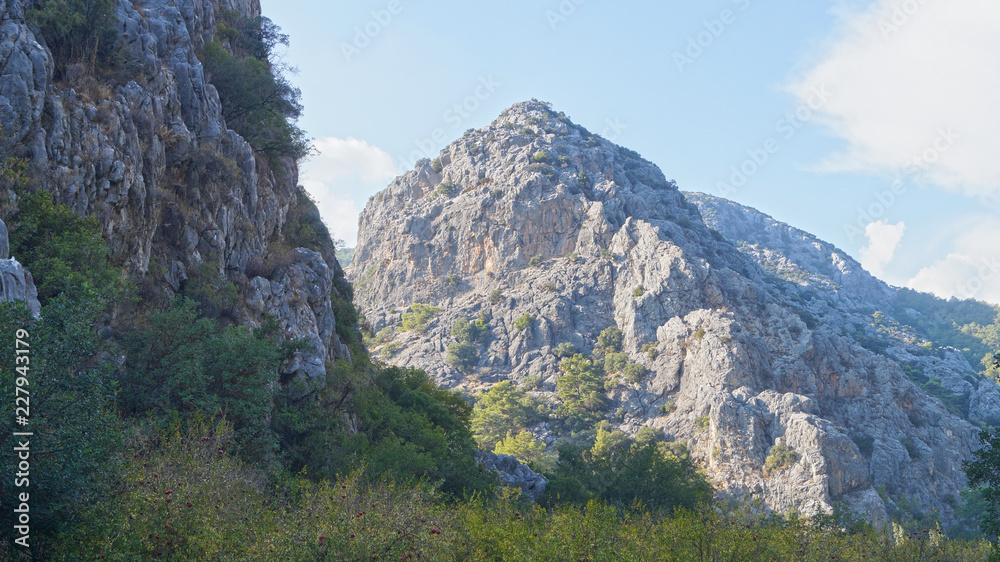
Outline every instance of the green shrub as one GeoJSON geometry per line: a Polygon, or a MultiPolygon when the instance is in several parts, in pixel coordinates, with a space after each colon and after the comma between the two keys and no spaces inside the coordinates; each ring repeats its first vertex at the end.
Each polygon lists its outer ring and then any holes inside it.
{"type": "Polygon", "coordinates": [[[443,165],[440,157],[438,157],[433,159],[430,163],[432,170],[436,173],[440,173],[443,169],[443,165]]]}
{"type": "Polygon", "coordinates": [[[766,458],[764,468],[768,471],[784,470],[792,465],[797,461],[799,457],[798,453],[789,447],[783,441],[771,447],[766,458]]]}
{"type": "Polygon", "coordinates": [[[607,353],[622,351],[623,341],[623,335],[619,328],[615,326],[610,326],[602,331],[599,335],[597,341],[594,351],[595,357],[602,357],[607,353]]]}
{"type": "Polygon", "coordinates": [[[535,438],[529,431],[523,430],[516,434],[509,432],[505,438],[498,442],[494,449],[494,453],[510,455],[527,464],[534,470],[538,472],[550,472],[556,468],[557,453],[546,451],[543,443],[535,438]]]}
{"type": "Polygon", "coordinates": [[[475,368],[479,360],[479,354],[476,346],[466,342],[458,341],[450,344],[447,349],[446,358],[446,364],[459,371],[468,372],[475,368]]]}
{"type": "Polygon", "coordinates": [[[639,285],[634,289],[632,294],[633,298],[637,298],[642,296],[643,295],[645,291],[643,286],[639,285]]]}
{"type": "Polygon", "coordinates": [[[391,341],[382,346],[382,347],[379,351],[380,356],[388,358],[392,356],[400,350],[402,346],[400,342],[395,341],[391,341]]]}
{"type": "Polygon", "coordinates": [[[478,154],[480,152],[480,148],[478,144],[477,143],[473,143],[468,146],[468,150],[469,154],[474,156],[478,154]]]}
{"type": "Polygon", "coordinates": [[[557,396],[562,402],[557,411],[558,415],[563,419],[568,430],[579,430],[592,426],[600,417],[607,405],[607,400],[603,392],[603,377],[601,365],[581,354],[562,360],[559,367],[563,374],[557,380],[557,396]]]}
{"type": "Polygon", "coordinates": [[[408,311],[402,315],[400,331],[414,331],[420,333],[426,331],[429,321],[441,311],[440,307],[436,307],[419,303],[415,303],[410,306],[408,311]]]}
{"type": "Polygon", "coordinates": [[[52,53],[55,64],[56,79],[60,79],[69,65],[75,63],[85,63],[93,74],[121,60],[118,52],[120,39],[114,0],[37,0],[34,9],[27,10],[26,18],[30,25],[38,28],[46,44],[52,53]]]}
{"type": "Polygon", "coordinates": [[[466,318],[458,318],[453,324],[450,330],[450,335],[455,338],[458,342],[467,343],[484,343],[489,329],[486,317],[482,317],[473,322],[469,322],[466,318]]]}
{"type": "Polygon", "coordinates": [[[571,163],[571,159],[567,156],[560,156],[557,158],[557,162],[563,167],[567,166],[571,163]]]}
{"type": "Polygon", "coordinates": [[[515,321],[514,327],[516,331],[520,332],[533,327],[536,321],[535,317],[526,312],[515,321]]]}
{"type": "Polygon", "coordinates": [[[549,156],[544,150],[538,150],[531,158],[531,162],[536,163],[547,163],[549,160],[549,156]]]}
{"type": "Polygon", "coordinates": [[[705,330],[701,328],[700,328],[695,332],[695,336],[697,340],[702,340],[706,334],[705,330]]]}
{"type": "Polygon", "coordinates": [[[446,180],[438,185],[433,193],[436,196],[453,197],[458,191],[458,187],[453,184],[450,180],[446,180]]]}
{"type": "Polygon", "coordinates": [[[628,363],[623,370],[623,375],[626,381],[632,384],[638,384],[646,374],[646,368],[640,364],[632,363],[628,363]]]}
{"type": "Polygon", "coordinates": [[[669,401],[664,404],[659,409],[660,413],[664,415],[668,415],[676,410],[676,405],[673,401],[669,401]]]}
{"type": "Polygon", "coordinates": [[[517,433],[539,419],[536,401],[523,390],[518,388],[510,381],[503,381],[494,385],[489,391],[478,396],[472,414],[471,429],[479,446],[485,450],[493,450],[496,444],[510,433],[517,433]]]}
{"type": "Polygon", "coordinates": [[[569,357],[576,354],[577,350],[575,345],[569,342],[563,342],[555,346],[552,350],[552,354],[559,358],[564,358],[569,357]]]}
{"type": "Polygon", "coordinates": [[[647,342],[642,345],[641,350],[644,354],[645,353],[650,360],[655,360],[658,355],[658,341],[653,341],[651,342],[647,342]]]}
{"type": "Polygon", "coordinates": [[[216,256],[211,256],[215,260],[203,262],[197,266],[189,274],[189,278],[183,283],[181,294],[196,301],[199,305],[201,316],[208,318],[217,318],[224,316],[235,319],[236,315],[236,308],[239,303],[239,294],[236,286],[225,277],[220,274],[216,256]]]}
{"type": "Polygon", "coordinates": [[[579,257],[577,253],[573,252],[564,257],[566,257],[567,261],[574,264],[579,262],[579,257]]]}
{"type": "Polygon", "coordinates": [[[558,288],[556,283],[554,282],[548,282],[543,285],[543,290],[547,292],[556,292],[558,288]]]}
{"type": "Polygon", "coordinates": [[[500,199],[503,195],[503,190],[498,188],[494,189],[491,193],[491,197],[494,199],[500,199]]]}
{"type": "Polygon", "coordinates": [[[499,289],[495,289],[488,295],[487,300],[492,304],[496,304],[500,302],[503,298],[503,293],[499,289]]]}
{"type": "Polygon", "coordinates": [[[910,459],[913,460],[919,460],[921,457],[920,450],[912,440],[908,437],[904,437],[899,440],[901,445],[903,445],[907,452],[910,459]]]}
{"type": "Polygon", "coordinates": [[[543,381],[541,375],[531,375],[524,378],[521,385],[524,390],[529,391],[539,389],[542,385],[543,381]]]}
{"type": "Polygon", "coordinates": [[[622,372],[622,371],[628,363],[628,354],[619,352],[609,352],[604,355],[604,371],[609,374],[622,372]]]}
{"type": "Polygon", "coordinates": [[[603,259],[610,260],[614,258],[613,254],[610,250],[606,249],[601,249],[600,252],[600,257],[603,259]]]}
{"type": "Polygon", "coordinates": [[[873,452],[875,439],[874,437],[866,434],[856,434],[852,435],[852,439],[862,454],[870,457],[873,452]]]}
{"type": "Polygon", "coordinates": [[[711,416],[707,415],[696,417],[695,423],[696,429],[700,432],[707,430],[710,426],[710,417],[711,416]]]}
{"type": "Polygon", "coordinates": [[[536,267],[540,265],[542,261],[542,257],[538,255],[535,255],[530,258],[528,263],[529,267],[536,267]]]}

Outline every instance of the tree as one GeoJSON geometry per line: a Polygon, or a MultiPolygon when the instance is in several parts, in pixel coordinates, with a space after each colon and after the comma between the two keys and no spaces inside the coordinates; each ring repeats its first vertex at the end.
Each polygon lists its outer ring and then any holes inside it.
{"type": "Polygon", "coordinates": [[[504,381],[495,385],[487,392],[479,396],[472,413],[471,429],[480,447],[485,450],[492,450],[500,440],[509,434],[518,432],[524,429],[538,417],[535,400],[529,395],[509,381],[504,381]]]}
{"type": "Polygon", "coordinates": [[[557,457],[556,453],[546,451],[543,443],[535,438],[528,430],[523,430],[515,435],[511,431],[508,435],[493,448],[495,453],[513,456],[519,460],[530,465],[535,470],[539,472],[550,472],[555,469],[557,457]]]}
{"type": "Polygon", "coordinates": [[[1000,428],[993,428],[980,431],[980,438],[983,443],[983,447],[974,452],[972,461],[963,462],[971,487],[979,487],[982,492],[982,497],[988,506],[981,522],[981,528],[985,534],[991,536],[994,542],[994,556],[1000,558],[1000,542],[997,537],[1000,533],[1000,428]]]}
{"type": "Polygon", "coordinates": [[[566,420],[566,425],[571,429],[580,429],[591,426],[600,418],[600,414],[606,406],[607,400],[603,393],[603,378],[601,365],[581,354],[577,354],[560,362],[560,368],[564,374],[557,379],[557,395],[562,401],[557,413],[566,420]]]}
{"type": "Polygon", "coordinates": [[[468,372],[474,369],[478,362],[479,358],[477,347],[471,343],[460,341],[450,343],[447,349],[446,362],[450,367],[463,372],[468,372]]]}

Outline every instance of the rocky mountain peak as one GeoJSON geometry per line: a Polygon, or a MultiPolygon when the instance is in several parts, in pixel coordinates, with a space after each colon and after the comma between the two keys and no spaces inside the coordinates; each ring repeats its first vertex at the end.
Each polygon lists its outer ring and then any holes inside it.
{"type": "Polygon", "coordinates": [[[349,274],[372,335],[373,351],[391,364],[424,368],[442,385],[476,393],[508,380],[546,405],[548,418],[524,428],[549,448],[571,433],[561,364],[565,357],[582,354],[584,368],[603,376],[602,388],[587,414],[629,434],[650,431],[684,449],[706,469],[720,493],[759,498],[772,509],[810,514],[829,512],[838,500],[880,521],[902,505],[918,505],[952,518],[955,494],[965,485],[961,463],[978,444],[973,421],[994,415],[998,387],[981,379],[958,351],[929,355],[914,335],[888,321],[894,292],[829,245],[730,202],[685,197],[655,165],[581,127],[540,101],[517,103],[484,128],[468,131],[433,159],[422,161],[372,198],[361,215],[359,241],[349,274]],[[947,392],[920,385],[932,376],[947,392]]]}

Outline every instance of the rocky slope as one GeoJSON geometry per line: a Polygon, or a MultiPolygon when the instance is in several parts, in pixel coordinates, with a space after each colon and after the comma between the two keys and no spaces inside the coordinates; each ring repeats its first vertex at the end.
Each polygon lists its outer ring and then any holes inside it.
{"type": "MultiPolygon", "coordinates": [[[[422,161],[373,198],[361,215],[358,246],[349,273],[364,314],[387,362],[426,369],[443,385],[477,392],[505,379],[534,388],[533,393],[554,405],[559,360],[552,350],[567,342],[583,353],[592,353],[600,331],[614,325],[621,330],[628,359],[647,368],[638,380],[609,379],[606,419],[630,434],[647,424],[661,429],[669,440],[684,442],[721,492],[761,498],[770,508],[810,514],[826,511],[838,500],[880,521],[901,501],[952,518],[957,493],[965,484],[961,463],[977,445],[976,428],[968,421],[989,417],[996,386],[977,375],[959,352],[924,353],[919,341],[874,312],[889,308],[894,293],[834,248],[761,215],[718,201],[700,211],[650,162],[589,132],[534,100],[512,106],[487,127],[464,134],[433,161],[422,161]],[[454,321],[478,318],[489,324],[473,370],[459,371],[445,363],[454,321]],[[969,392],[968,412],[953,412],[908,377],[903,367],[939,378],[950,392],[969,392]],[[413,302],[437,306],[424,331],[396,331],[413,302]],[[770,447],[782,442],[797,452],[799,459],[781,471],[763,469],[770,447]],[[772,264],[771,271],[797,271],[792,283],[759,266],[758,261],[772,264]],[[717,217],[716,230],[705,224],[703,214],[717,217]],[[749,256],[729,240],[744,240],[749,256]]],[[[551,446],[556,437],[544,422],[532,431],[551,446]]]]}
{"type": "MultiPolygon", "coordinates": [[[[291,158],[268,162],[225,123],[218,94],[197,55],[216,34],[217,21],[227,9],[251,18],[261,15],[257,0],[115,0],[114,17],[120,37],[121,63],[110,78],[97,76],[82,63],[57,70],[50,43],[25,18],[32,3],[25,0],[0,0],[0,62],[0,122],[3,128],[4,155],[27,158],[34,183],[79,214],[98,217],[113,257],[138,285],[145,302],[160,302],[180,292],[192,276],[209,274],[211,282],[236,285],[241,297],[230,313],[239,323],[259,323],[265,313],[276,315],[287,338],[307,338],[313,346],[286,365],[285,375],[297,377],[315,386],[324,384],[325,362],[350,354],[338,335],[331,299],[348,298],[332,248],[290,248],[283,231],[289,214],[307,212],[308,200],[297,186],[297,167],[291,158]]],[[[0,201],[14,201],[17,197],[8,191],[0,201]]]]}

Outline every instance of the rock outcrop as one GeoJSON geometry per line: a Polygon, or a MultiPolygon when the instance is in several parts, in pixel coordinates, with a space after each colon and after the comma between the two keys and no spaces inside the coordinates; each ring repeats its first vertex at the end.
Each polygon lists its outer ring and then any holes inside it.
{"type": "Polygon", "coordinates": [[[115,0],[114,13],[120,33],[123,63],[109,76],[98,78],[84,65],[72,65],[60,71],[60,80],[55,82],[55,63],[45,37],[37,36],[24,17],[32,3],[26,0],[0,0],[0,59],[4,62],[0,85],[0,121],[6,153],[27,159],[35,183],[81,215],[98,217],[112,257],[138,284],[147,302],[162,301],[183,291],[186,282],[207,264],[222,280],[234,283],[249,306],[237,305],[236,320],[247,325],[261,322],[264,314],[276,315],[286,338],[306,338],[312,345],[286,367],[285,375],[322,386],[325,362],[348,355],[338,335],[330,298],[350,298],[333,283],[342,274],[331,244],[320,253],[286,247],[283,227],[290,211],[307,200],[297,186],[297,167],[292,158],[265,159],[225,123],[218,93],[197,54],[216,36],[216,22],[227,9],[251,18],[261,15],[258,0],[115,0]]]}
{"type": "Polygon", "coordinates": [[[705,468],[720,493],[761,498],[771,509],[809,515],[830,511],[835,501],[882,521],[899,498],[951,520],[958,491],[966,485],[961,463],[978,444],[976,428],[910,380],[901,365],[911,360],[959,388],[981,393],[978,404],[991,401],[996,385],[976,374],[959,353],[928,357],[907,334],[887,331],[872,314],[889,306],[894,294],[842,252],[766,218],[719,203],[713,207],[719,224],[743,225],[750,255],[741,252],[726,233],[706,226],[700,211],[650,162],[591,133],[537,101],[509,107],[489,126],[469,132],[443,150],[437,160],[420,162],[372,199],[361,215],[359,241],[349,273],[366,320],[384,343],[380,352],[389,363],[426,369],[440,384],[476,393],[504,379],[523,385],[554,406],[560,361],[553,352],[561,343],[590,354],[601,331],[613,325],[621,330],[628,359],[646,371],[632,380],[609,375],[607,420],[629,434],[647,425],[661,429],[669,440],[685,442],[694,459],[705,468]],[[479,318],[490,327],[473,369],[461,372],[446,361],[454,321],[479,318]],[[399,331],[402,315],[415,302],[440,307],[422,331],[399,331]],[[771,470],[764,469],[770,449],[780,442],[797,452],[795,463],[771,470]],[[775,271],[801,271],[801,279],[785,280],[759,265],[759,261],[780,262],[775,271]],[[886,343],[883,349],[866,349],[864,336],[886,343]]]}
{"type": "Polygon", "coordinates": [[[496,473],[501,484],[506,487],[520,489],[523,494],[535,500],[543,494],[548,483],[548,479],[532,470],[513,456],[488,452],[478,452],[477,461],[484,467],[496,473]]]}
{"type": "Polygon", "coordinates": [[[39,316],[40,306],[37,296],[37,291],[30,273],[14,258],[9,255],[9,243],[8,234],[5,223],[0,219],[0,302],[24,302],[33,316],[39,316]]]}

